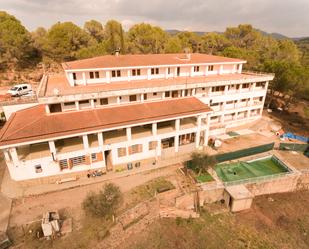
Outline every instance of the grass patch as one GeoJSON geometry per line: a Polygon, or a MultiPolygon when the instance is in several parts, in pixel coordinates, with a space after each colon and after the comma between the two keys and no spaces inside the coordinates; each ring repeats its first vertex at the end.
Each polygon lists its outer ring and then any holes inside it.
{"type": "Polygon", "coordinates": [[[309,118],[309,107],[304,107],[304,113],[306,118],[309,118]]]}
{"type": "Polygon", "coordinates": [[[207,172],[206,172],[198,176],[196,176],[196,179],[199,184],[200,183],[210,182],[214,181],[213,177],[207,172]]]}
{"type": "Polygon", "coordinates": [[[163,178],[164,177],[159,177],[134,188],[132,190],[125,194],[124,199],[125,197],[125,205],[124,209],[130,208],[136,205],[141,202],[145,201],[153,197],[158,190],[163,189],[174,189],[175,187],[171,182],[163,178]]]}

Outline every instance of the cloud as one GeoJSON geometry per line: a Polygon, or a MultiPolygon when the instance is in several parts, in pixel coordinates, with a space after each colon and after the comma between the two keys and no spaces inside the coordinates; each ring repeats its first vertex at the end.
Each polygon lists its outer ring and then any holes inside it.
{"type": "Polygon", "coordinates": [[[205,31],[224,31],[227,26],[234,26],[240,23],[249,23],[260,29],[270,32],[277,32],[292,36],[308,36],[309,16],[309,0],[303,0],[224,0],[154,0],[150,1],[144,0],[61,0],[1,0],[1,9],[5,10],[14,15],[23,22],[23,24],[32,30],[39,26],[49,27],[54,23],[58,21],[72,21],[81,26],[86,20],[95,19],[102,22],[105,22],[110,19],[116,19],[122,22],[127,29],[137,22],[149,22],[153,24],[159,25],[166,29],[187,29],[205,31]]]}

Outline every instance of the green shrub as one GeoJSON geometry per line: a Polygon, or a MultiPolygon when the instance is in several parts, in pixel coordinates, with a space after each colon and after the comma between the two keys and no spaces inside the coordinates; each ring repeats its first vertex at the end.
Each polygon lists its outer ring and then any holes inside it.
{"type": "Polygon", "coordinates": [[[99,193],[90,192],[85,199],[82,204],[82,206],[86,213],[94,216],[103,217],[109,217],[115,214],[115,212],[120,205],[121,205],[123,197],[119,187],[111,183],[109,183],[104,186],[102,190],[99,191],[99,193]]]}

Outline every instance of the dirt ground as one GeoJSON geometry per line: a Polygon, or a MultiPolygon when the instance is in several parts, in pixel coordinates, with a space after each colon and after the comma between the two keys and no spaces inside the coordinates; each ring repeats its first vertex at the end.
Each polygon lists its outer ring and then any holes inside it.
{"type": "Polygon", "coordinates": [[[126,249],[181,248],[200,249],[204,248],[211,249],[247,248],[300,249],[305,249],[309,248],[309,191],[280,194],[268,196],[263,196],[255,198],[253,206],[250,210],[236,214],[226,213],[214,215],[206,211],[202,212],[201,218],[185,220],[181,219],[164,219],[158,220],[141,233],[133,237],[123,245],[119,247],[126,249]]]}
{"type": "Polygon", "coordinates": [[[287,132],[293,132],[303,136],[309,136],[309,118],[305,115],[304,108],[305,107],[309,107],[309,105],[308,101],[298,101],[290,106],[288,111],[274,111],[271,113],[265,114],[267,115],[275,120],[279,121],[282,125],[283,129],[287,132]]]}
{"type": "MultiPolygon", "coordinates": [[[[61,191],[37,196],[31,197],[27,197],[15,200],[13,202],[11,213],[9,226],[17,226],[26,224],[41,218],[43,212],[54,210],[61,210],[66,209],[74,219],[78,220],[82,212],[81,208],[81,204],[89,191],[99,191],[106,182],[79,187],[61,191]]],[[[164,176],[165,177],[170,176],[175,174],[175,171],[178,165],[167,167],[162,169],[150,171],[143,173],[113,180],[112,182],[119,186],[122,192],[127,192],[133,188],[153,179],[164,176]]]]}

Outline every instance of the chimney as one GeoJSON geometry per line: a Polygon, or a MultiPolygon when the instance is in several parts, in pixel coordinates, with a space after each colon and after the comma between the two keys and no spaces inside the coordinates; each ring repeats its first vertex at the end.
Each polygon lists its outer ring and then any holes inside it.
{"type": "Polygon", "coordinates": [[[117,56],[118,57],[120,53],[120,48],[119,48],[115,50],[115,56],[117,56]]]}

